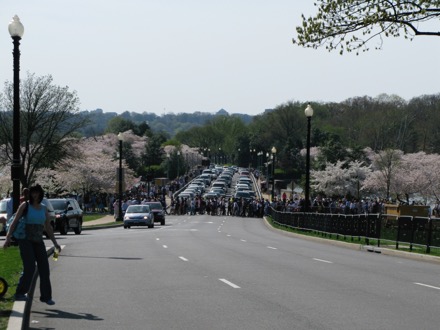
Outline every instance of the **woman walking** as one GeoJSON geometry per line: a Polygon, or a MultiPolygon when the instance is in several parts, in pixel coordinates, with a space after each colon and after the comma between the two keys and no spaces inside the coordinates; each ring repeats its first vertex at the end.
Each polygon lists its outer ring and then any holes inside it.
{"type": "Polygon", "coordinates": [[[19,220],[23,215],[26,219],[26,237],[23,239],[18,239],[19,248],[23,264],[23,272],[17,287],[15,296],[16,300],[27,300],[27,295],[30,288],[36,265],[37,265],[40,278],[40,301],[47,303],[49,305],[54,305],[55,303],[52,299],[52,292],[50,280],[50,273],[48,259],[45,245],[43,239],[43,232],[45,231],[53,243],[56,249],[62,251],[54,236],[52,225],[50,223],[49,215],[46,206],[41,203],[44,196],[44,191],[40,185],[34,185],[29,190],[29,202],[25,201],[19,207],[6,237],[4,248],[10,247],[11,241],[11,236],[18,224],[19,220]]]}

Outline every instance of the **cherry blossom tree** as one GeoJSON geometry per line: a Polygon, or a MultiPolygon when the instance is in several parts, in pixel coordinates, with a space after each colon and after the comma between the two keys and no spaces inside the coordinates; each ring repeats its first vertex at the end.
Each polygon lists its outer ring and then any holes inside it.
{"type": "Polygon", "coordinates": [[[431,196],[438,196],[438,190],[434,189],[440,187],[439,174],[439,166],[437,165],[440,161],[440,156],[437,154],[427,154],[423,152],[419,152],[417,153],[405,154],[402,158],[399,168],[392,183],[391,188],[395,195],[397,200],[402,201],[401,196],[405,196],[405,202],[410,203],[410,198],[416,195],[421,196],[427,199],[431,196]]]}
{"type": "Polygon", "coordinates": [[[12,187],[11,172],[10,166],[2,166],[4,167],[0,167],[0,191],[1,197],[9,197],[7,193],[12,191],[12,187]]]}
{"type": "MultiPolygon", "coordinates": [[[[53,170],[45,168],[40,170],[36,175],[37,179],[45,189],[53,193],[70,192],[82,193],[91,192],[106,192],[111,193],[116,191],[117,171],[119,164],[119,159],[116,155],[117,146],[119,142],[115,134],[108,134],[98,137],[84,138],[77,141],[76,148],[82,151],[81,156],[75,159],[67,159],[62,162],[53,170]]],[[[137,181],[134,174],[123,159],[123,167],[125,170],[125,184],[128,189],[137,181]]],[[[135,151],[140,148],[134,148],[135,151]]],[[[128,137],[130,140],[130,133],[128,137]]]]}
{"type": "Polygon", "coordinates": [[[311,176],[313,184],[311,185],[314,190],[318,192],[321,192],[328,196],[344,196],[348,194],[359,197],[360,184],[367,176],[371,170],[370,166],[366,166],[363,162],[357,161],[353,161],[348,164],[348,167],[346,161],[338,161],[335,163],[327,163],[325,169],[321,171],[311,171],[311,176]]]}
{"type": "Polygon", "coordinates": [[[362,185],[361,190],[372,193],[379,193],[389,199],[390,195],[391,184],[397,172],[398,172],[400,163],[403,156],[403,151],[392,149],[388,149],[377,153],[371,152],[367,155],[372,163],[372,172],[368,175],[362,185]]]}
{"type": "Polygon", "coordinates": [[[410,198],[416,196],[420,196],[427,200],[431,198],[438,198],[440,187],[440,155],[436,154],[427,154],[423,152],[405,154],[398,150],[386,150],[376,154],[373,153],[368,156],[373,160],[372,164],[373,172],[371,172],[363,183],[362,190],[385,196],[388,199],[392,197],[402,202],[410,203],[410,198]]]}

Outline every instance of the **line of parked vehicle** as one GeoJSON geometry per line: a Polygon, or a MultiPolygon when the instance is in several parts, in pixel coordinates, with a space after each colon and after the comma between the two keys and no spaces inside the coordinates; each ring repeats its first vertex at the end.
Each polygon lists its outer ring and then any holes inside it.
{"type": "Polygon", "coordinates": [[[256,198],[256,194],[254,190],[254,184],[247,169],[230,166],[211,165],[210,168],[203,170],[201,174],[190,182],[183,191],[176,194],[176,197],[183,199],[192,199],[198,197],[202,197],[205,199],[211,199],[228,198],[251,200],[256,198]]]}

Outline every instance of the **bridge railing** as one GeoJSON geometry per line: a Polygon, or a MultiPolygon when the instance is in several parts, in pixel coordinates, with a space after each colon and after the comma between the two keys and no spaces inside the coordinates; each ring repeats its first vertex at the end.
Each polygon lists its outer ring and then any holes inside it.
{"type": "Polygon", "coordinates": [[[403,245],[408,246],[411,252],[415,246],[423,247],[426,253],[430,253],[432,248],[440,249],[440,219],[428,217],[398,216],[378,213],[370,214],[365,213],[361,214],[321,213],[287,212],[283,212],[270,208],[269,215],[276,224],[299,230],[315,232],[323,236],[332,235],[341,236],[345,239],[365,239],[367,245],[373,240],[378,247],[382,244],[389,246],[391,243],[397,249],[403,245]]]}

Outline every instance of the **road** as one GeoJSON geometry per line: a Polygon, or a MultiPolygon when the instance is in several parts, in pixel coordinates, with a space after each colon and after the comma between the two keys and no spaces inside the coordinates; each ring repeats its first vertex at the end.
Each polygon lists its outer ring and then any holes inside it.
{"type": "Polygon", "coordinates": [[[38,301],[39,293],[36,289],[30,320],[30,329],[201,329],[390,329],[438,329],[440,322],[440,269],[439,265],[343,248],[291,237],[268,229],[262,219],[210,216],[169,216],[165,227],[124,229],[120,228],[86,231],[81,235],[59,236],[59,243],[66,245],[57,263],[51,260],[52,282],[56,306],[47,306],[38,301]]]}

